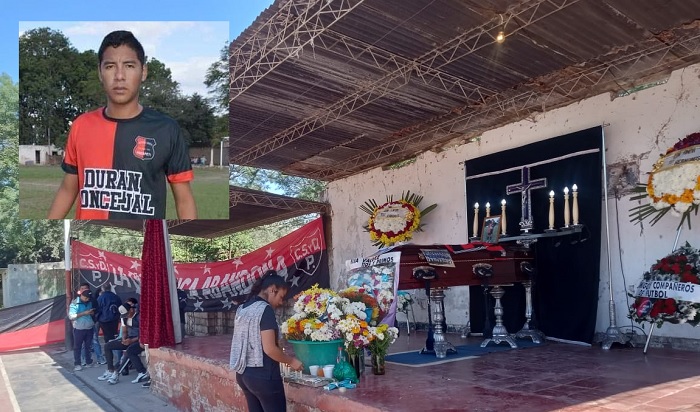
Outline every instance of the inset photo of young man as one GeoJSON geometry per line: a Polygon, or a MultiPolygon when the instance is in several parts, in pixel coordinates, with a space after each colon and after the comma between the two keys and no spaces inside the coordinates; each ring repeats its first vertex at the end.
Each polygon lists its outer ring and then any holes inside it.
{"type": "Polygon", "coordinates": [[[32,219],[228,219],[228,86],[228,22],[21,22],[19,39],[20,155],[20,217],[32,219]]]}

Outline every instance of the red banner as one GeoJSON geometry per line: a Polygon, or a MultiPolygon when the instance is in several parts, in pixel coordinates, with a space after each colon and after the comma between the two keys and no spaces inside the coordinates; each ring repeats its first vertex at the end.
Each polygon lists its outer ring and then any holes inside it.
{"type": "MultiPolygon", "coordinates": [[[[230,310],[243,301],[257,279],[268,270],[274,270],[290,284],[288,298],[318,282],[323,287],[329,287],[328,262],[322,220],[319,218],[297,230],[253,252],[231,260],[217,262],[195,263],[174,263],[178,289],[188,291],[188,311],[211,311],[230,310]]],[[[141,259],[117,254],[102,250],[74,240],[71,251],[73,269],[80,273],[81,281],[86,281],[96,288],[109,283],[115,286],[115,292],[123,298],[141,293],[141,259]]]]}

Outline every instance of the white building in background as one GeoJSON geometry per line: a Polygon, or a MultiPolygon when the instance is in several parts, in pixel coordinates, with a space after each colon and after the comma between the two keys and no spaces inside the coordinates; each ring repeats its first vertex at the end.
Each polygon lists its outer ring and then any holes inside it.
{"type": "Polygon", "coordinates": [[[54,144],[50,145],[19,145],[19,165],[38,165],[59,164],[63,155],[63,149],[58,148],[54,144]]]}
{"type": "MultiPolygon", "coordinates": [[[[610,175],[620,178],[615,165],[638,165],[641,181],[645,180],[655,161],[680,139],[700,130],[700,65],[696,64],[673,72],[666,83],[621,97],[603,94],[483,133],[479,142],[456,146],[439,152],[429,151],[418,156],[416,161],[398,169],[386,170],[379,168],[329,183],[327,193],[333,212],[332,224],[333,242],[330,262],[333,288],[338,288],[346,278],[345,260],[371,254],[377,251],[363,228],[368,216],[358,208],[368,198],[382,198],[386,195],[398,196],[406,190],[425,196],[424,204],[438,203],[438,208],[426,218],[427,230],[415,233],[412,242],[418,244],[457,244],[466,242],[468,230],[463,161],[596,126],[605,125],[606,159],[610,175]]],[[[610,246],[606,245],[605,204],[601,201],[603,212],[598,314],[595,332],[603,335],[610,324],[609,310],[611,278],[617,325],[629,326],[627,293],[639,283],[643,274],[659,259],[672,251],[679,219],[668,215],[653,227],[647,222],[642,226],[629,223],[629,209],[637,204],[625,196],[618,199],[610,195],[608,202],[610,229],[610,246]],[[608,271],[608,254],[611,263],[608,271]]],[[[446,316],[450,324],[465,324],[469,301],[469,289],[463,286],[452,288],[445,298],[446,316]]],[[[655,337],[700,340],[700,329],[684,324],[664,326],[653,333],[655,337]]],[[[687,241],[695,248],[700,247],[700,223],[695,215],[691,232],[686,225],[681,233],[679,246],[687,241]]],[[[417,322],[427,322],[427,313],[415,306],[417,322]]],[[[424,292],[416,290],[416,296],[424,296],[424,292]]]]}

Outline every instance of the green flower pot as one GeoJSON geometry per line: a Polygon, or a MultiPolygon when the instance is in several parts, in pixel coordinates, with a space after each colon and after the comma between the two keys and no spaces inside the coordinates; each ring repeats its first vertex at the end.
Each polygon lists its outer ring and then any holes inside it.
{"type": "Polygon", "coordinates": [[[316,365],[322,366],[327,365],[335,365],[338,353],[338,347],[343,347],[343,340],[339,339],[335,340],[322,342],[308,341],[288,340],[294,350],[295,355],[303,364],[303,369],[304,373],[309,374],[309,365],[316,365]]]}

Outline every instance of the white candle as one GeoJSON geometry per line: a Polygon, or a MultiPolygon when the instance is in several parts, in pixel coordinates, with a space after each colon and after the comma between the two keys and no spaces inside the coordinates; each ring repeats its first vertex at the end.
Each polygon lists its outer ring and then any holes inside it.
{"type": "Polygon", "coordinates": [[[569,227],[570,219],[569,196],[569,191],[568,187],[564,187],[564,227],[567,228],[569,227]]]}
{"type": "Polygon", "coordinates": [[[554,229],[554,214],[555,216],[554,210],[554,206],[553,201],[554,203],[554,192],[553,190],[549,193],[550,197],[549,202],[550,203],[549,208],[549,229],[552,230],[554,229]]]}
{"type": "Polygon", "coordinates": [[[578,190],[576,183],[572,187],[572,193],[573,197],[572,202],[572,213],[573,225],[578,225],[579,223],[579,213],[578,202],[577,198],[578,194],[577,190],[578,190]]]}
{"type": "Polygon", "coordinates": [[[506,236],[506,200],[502,198],[501,205],[501,223],[502,233],[501,231],[502,236],[506,236]]]}
{"type": "Polygon", "coordinates": [[[485,206],[486,210],[486,217],[490,217],[490,204],[488,201],[485,206]]]}
{"type": "Polygon", "coordinates": [[[478,222],[479,206],[478,202],[474,204],[474,209],[473,228],[473,237],[478,237],[478,222]]]}

